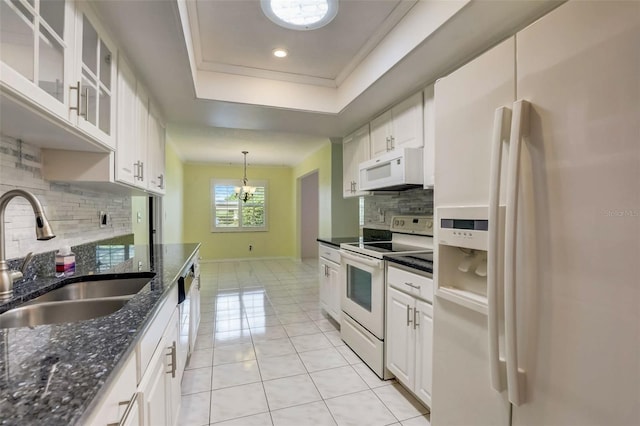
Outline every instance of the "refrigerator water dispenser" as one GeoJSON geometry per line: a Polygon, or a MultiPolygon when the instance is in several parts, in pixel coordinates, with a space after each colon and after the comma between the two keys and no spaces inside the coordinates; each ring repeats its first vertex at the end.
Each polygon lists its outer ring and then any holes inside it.
{"type": "MultiPolygon", "coordinates": [[[[441,207],[436,210],[438,231],[438,260],[436,294],[441,297],[466,307],[485,314],[487,313],[487,261],[493,257],[489,250],[489,227],[493,225],[488,222],[488,206],[460,206],[458,207],[441,207]]],[[[503,216],[504,208],[500,208],[500,216],[503,216]]]]}

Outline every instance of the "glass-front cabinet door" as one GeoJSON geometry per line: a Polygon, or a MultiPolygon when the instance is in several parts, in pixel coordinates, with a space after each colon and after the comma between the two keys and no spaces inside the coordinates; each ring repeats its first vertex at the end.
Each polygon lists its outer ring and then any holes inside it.
{"type": "Polygon", "coordinates": [[[71,112],[77,114],[77,126],[115,150],[115,99],[116,49],[98,25],[98,21],[92,16],[86,5],[82,6],[77,2],[78,7],[76,24],[79,59],[76,72],[78,72],[76,86],[70,91],[75,94],[76,99],[71,101],[71,112]]]}
{"type": "Polygon", "coordinates": [[[63,0],[0,0],[0,75],[3,91],[28,98],[37,105],[65,120],[69,119],[68,110],[70,99],[69,89],[73,75],[74,45],[74,14],[72,2],[63,0]]]}

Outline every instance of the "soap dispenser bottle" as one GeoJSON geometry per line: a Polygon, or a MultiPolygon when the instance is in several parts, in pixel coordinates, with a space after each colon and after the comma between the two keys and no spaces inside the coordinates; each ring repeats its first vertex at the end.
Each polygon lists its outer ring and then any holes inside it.
{"type": "Polygon", "coordinates": [[[70,246],[64,246],[56,253],[56,276],[69,276],[74,274],[75,270],[75,254],[71,250],[70,246]]]}

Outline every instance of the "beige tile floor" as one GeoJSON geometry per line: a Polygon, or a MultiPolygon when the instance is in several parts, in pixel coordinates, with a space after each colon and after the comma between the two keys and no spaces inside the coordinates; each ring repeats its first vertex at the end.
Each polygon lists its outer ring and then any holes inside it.
{"type": "Polygon", "coordinates": [[[182,402],[179,425],[200,426],[213,424],[217,426],[230,425],[248,426],[259,425],[352,425],[357,426],[394,425],[417,426],[429,425],[428,411],[394,380],[382,381],[341,341],[338,327],[319,310],[318,262],[298,262],[278,259],[203,263],[201,268],[202,288],[202,317],[196,345],[182,382],[182,402]]]}

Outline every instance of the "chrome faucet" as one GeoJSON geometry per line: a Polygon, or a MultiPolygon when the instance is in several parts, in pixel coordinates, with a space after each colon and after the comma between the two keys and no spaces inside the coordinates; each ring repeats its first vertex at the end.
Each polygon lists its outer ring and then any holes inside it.
{"type": "MultiPolygon", "coordinates": [[[[0,302],[11,298],[13,291],[13,283],[24,275],[21,271],[10,270],[6,261],[5,234],[4,224],[5,224],[4,216],[7,205],[15,196],[21,196],[27,200],[31,205],[36,219],[36,235],[38,240],[48,240],[54,238],[55,236],[50,226],[40,202],[33,194],[27,191],[19,189],[15,189],[7,192],[0,196],[0,302]]],[[[28,256],[23,265],[23,271],[26,266],[30,257],[28,256]]]]}

